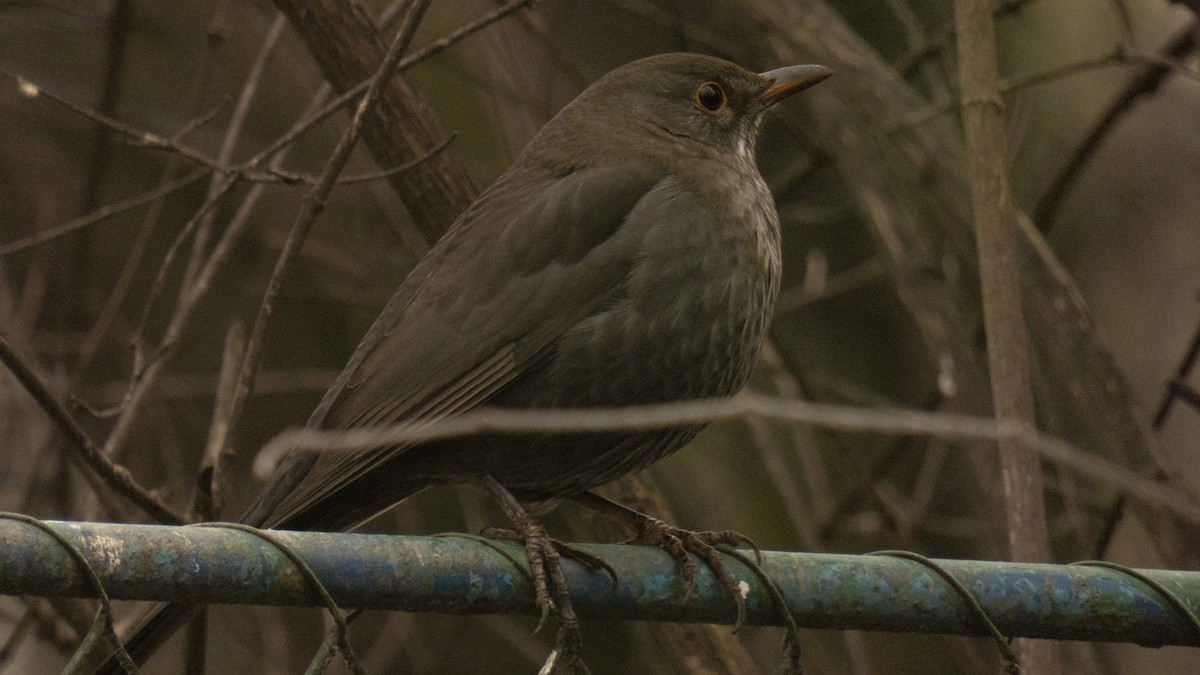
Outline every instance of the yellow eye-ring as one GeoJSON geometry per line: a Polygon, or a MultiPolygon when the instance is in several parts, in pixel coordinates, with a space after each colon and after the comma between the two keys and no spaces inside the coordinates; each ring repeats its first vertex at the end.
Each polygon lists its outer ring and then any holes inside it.
{"type": "Polygon", "coordinates": [[[698,86],[693,96],[695,104],[703,110],[714,113],[723,110],[727,103],[727,96],[725,90],[719,83],[711,81],[707,81],[698,86]]]}

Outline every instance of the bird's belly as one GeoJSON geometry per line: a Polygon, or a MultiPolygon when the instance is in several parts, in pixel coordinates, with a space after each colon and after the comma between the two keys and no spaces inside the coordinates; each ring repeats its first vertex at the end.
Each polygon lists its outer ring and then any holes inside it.
{"type": "Polygon", "coordinates": [[[502,463],[498,463],[491,475],[524,500],[535,501],[577,494],[641,470],[683,446],[698,432],[700,426],[686,428],[650,431],[639,433],[601,434],[530,437],[516,439],[516,444],[505,443],[509,448],[502,463]]]}

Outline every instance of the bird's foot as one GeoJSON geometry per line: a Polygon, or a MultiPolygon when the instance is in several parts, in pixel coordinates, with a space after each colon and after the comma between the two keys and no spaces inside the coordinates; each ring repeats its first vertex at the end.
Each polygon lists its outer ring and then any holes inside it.
{"type": "MultiPolygon", "coordinates": [[[[560,557],[572,559],[592,571],[602,571],[609,575],[614,586],[618,580],[616,570],[606,561],[601,557],[578,548],[560,540],[550,537],[549,541],[560,557]]],[[[513,541],[525,541],[523,534],[516,529],[508,528],[486,527],[479,534],[487,538],[513,541]]]]}
{"type": "Polygon", "coordinates": [[[542,525],[527,512],[510,492],[491,477],[485,475],[483,483],[493,494],[513,526],[514,530],[494,530],[485,534],[523,541],[533,580],[536,605],[541,613],[535,632],[540,630],[555,607],[560,617],[561,626],[556,638],[556,645],[540,673],[573,673],[586,675],[588,670],[581,656],[582,641],[579,626],[561,563],[561,556],[572,557],[587,565],[606,570],[615,580],[615,570],[595,556],[584,553],[550,538],[542,525]]]}
{"type": "Polygon", "coordinates": [[[750,548],[754,551],[757,561],[761,563],[761,552],[755,543],[746,536],[734,531],[691,531],[675,527],[594,493],[588,492],[572,498],[581,504],[614,516],[637,535],[630,542],[656,546],[666,551],[679,565],[681,575],[687,586],[685,601],[693,595],[697,588],[697,565],[689,555],[693,554],[705,562],[736,604],[737,613],[734,628],[735,632],[743,624],[745,615],[745,596],[742,585],[731,575],[724,562],[718,547],[722,546],[750,548]]]}
{"type": "Polygon", "coordinates": [[[637,535],[632,542],[656,546],[663,549],[676,560],[687,588],[685,602],[693,596],[697,588],[697,566],[688,553],[694,554],[706,563],[737,605],[737,616],[734,626],[735,631],[743,624],[745,613],[745,597],[743,589],[728,571],[718,547],[723,546],[735,547],[744,546],[752,549],[761,562],[761,555],[756,544],[746,536],[734,531],[691,531],[671,526],[660,520],[643,514],[637,514],[642,517],[636,528],[637,535]]]}
{"type": "MultiPolygon", "coordinates": [[[[543,526],[523,510],[511,511],[507,505],[501,504],[515,529],[487,529],[482,534],[489,537],[519,541],[523,543],[531,571],[535,594],[535,604],[541,614],[535,632],[539,632],[547,620],[552,609],[557,608],[564,628],[577,630],[578,622],[569,597],[565,576],[562,570],[560,553],[555,541],[548,536],[543,526]]],[[[513,504],[520,508],[514,499],[513,504]]]]}

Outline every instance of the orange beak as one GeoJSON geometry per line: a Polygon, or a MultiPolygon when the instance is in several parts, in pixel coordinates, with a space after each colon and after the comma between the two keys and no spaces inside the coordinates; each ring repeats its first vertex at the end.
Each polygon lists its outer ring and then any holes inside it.
{"type": "Polygon", "coordinates": [[[819,65],[797,65],[780,68],[759,74],[772,82],[767,89],[760,94],[754,99],[754,103],[764,107],[769,106],[800,91],[808,88],[832,76],[835,72],[827,67],[819,65]]]}

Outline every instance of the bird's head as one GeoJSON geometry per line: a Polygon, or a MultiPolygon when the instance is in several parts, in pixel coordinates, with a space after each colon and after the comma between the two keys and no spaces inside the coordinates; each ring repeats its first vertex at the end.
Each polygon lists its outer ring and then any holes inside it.
{"type": "Polygon", "coordinates": [[[751,156],[762,113],[784,98],[824,80],[834,73],[831,69],[816,65],[791,66],[758,74],[719,58],[696,54],[679,53],[651,56],[615,69],[598,80],[574,101],[560,116],[569,119],[568,127],[598,129],[607,142],[619,151],[622,146],[647,142],[656,137],[661,140],[679,140],[686,144],[698,143],[714,148],[719,152],[733,151],[745,156],[751,156]]]}

